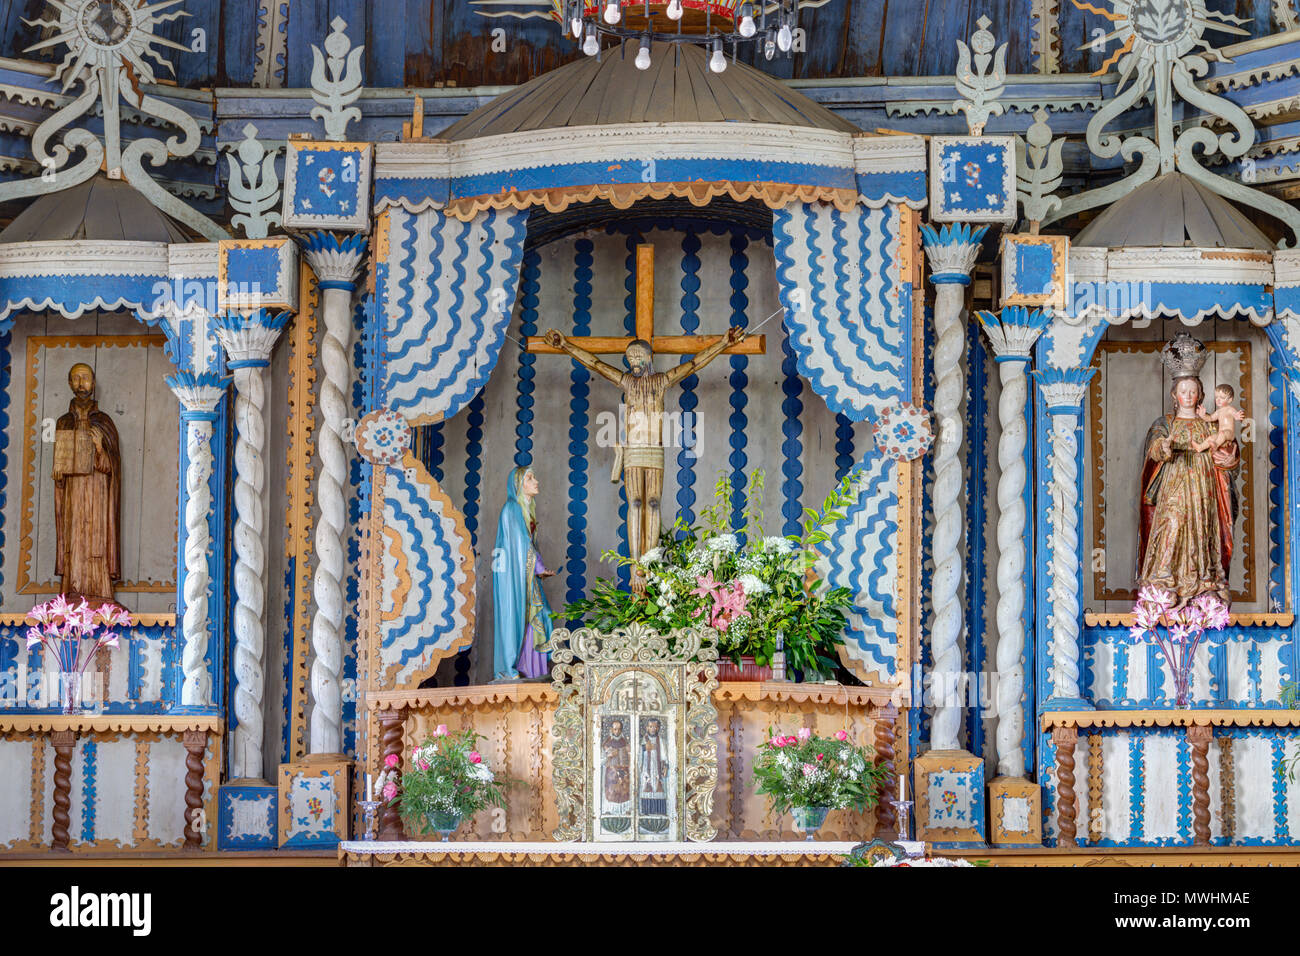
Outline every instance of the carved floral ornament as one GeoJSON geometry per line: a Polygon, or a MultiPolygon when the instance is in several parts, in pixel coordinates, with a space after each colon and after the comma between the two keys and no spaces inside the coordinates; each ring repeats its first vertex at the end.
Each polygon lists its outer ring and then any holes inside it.
{"type": "Polygon", "coordinates": [[[884,407],[871,427],[876,446],[883,454],[897,461],[910,461],[921,457],[931,448],[935,437],[930,413],[907,402],[900,402],[884,407]]]}
{"type": "Polygon", "coordinates": [[[385,408],[370,412],[358,422],[354,434],[354,441],[360,455],[374,465],[393,466],[401,462],[406,450],[410,446],[411,428],[400,412],[385,408]]]}

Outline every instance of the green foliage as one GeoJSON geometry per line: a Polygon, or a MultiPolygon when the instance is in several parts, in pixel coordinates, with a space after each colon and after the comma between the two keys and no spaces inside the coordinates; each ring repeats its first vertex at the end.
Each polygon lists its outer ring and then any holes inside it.
{"type": "Polygon", "coordinates": [[[511,781],[497,780],[475,748],[481,736],[468,729],[454,735],[447,735],[445,726],[439,726],[442,733],[427,737],[424,743],[412,751],[410,765],[401,777],[401,792],[389,802],[399,806],[407,832],[432,833],[429,817],[434,813],[454,814],[466,818],[489,806],[504,808],[505,804],[504,789],[511,781]]]}
{"type": "Polygon", "coordinates": [[[752,768],[757,793],[768,796],[771,810],[778,814],[786,813],[793,807],[826,807],[832,809],[852,809],[860,811],[873,808],[877,802],[880,784],[886,773],[885,768],[870,762],[867,748],[851,743],[843,731],[844,740],[832,737],[786,735],[769,727],[766,741],[759,748],[752,768]]]}
{"type": "Polygon", "coordinates": [[[763,536],[763,472],[755,469],[748,483],[743,528],[730,528],[732,480],[724,471],[717,480],[712,503],[701,510],[702,526],[689,526],[679,517],[639,562],[606,551],[605,558],[646,576],[645,595],[628,593],[606,578],[595,581],[589,597],[568,604],[562,614],[604,632],[638,622],[665,634],[686,627],[714,627],[719,633],[719,651],[736,661],[750,655],[760,667],[770,664],[781,634],[788,667],[808,673],[832,673],[838,665],[835,648],[840,643],[854,595],[848,588],[830,588],[815,574],[819,546],[829,540],[832,526],[842,520],[855,499],[855,474],[847,475],[816,510],[805,508],[801,534],[784,537],[763,536]]]}

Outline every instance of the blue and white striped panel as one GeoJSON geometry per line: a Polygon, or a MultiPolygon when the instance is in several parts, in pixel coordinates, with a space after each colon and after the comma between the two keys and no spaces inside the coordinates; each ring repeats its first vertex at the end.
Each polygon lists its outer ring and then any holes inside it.
{"type": "Polygon", "coordinates": [[[385,468],[383,491],[382,579],[380,597],[380,681],[388,687],[412,686],[433,673],[439,661],[472,642],[474,618],[474,584],[473,555],[463,518],[450,499],[409,451],[402,467],[385,468]]]}
{"type": "Polygon", "coordinates": [[[384,294],[385,369],[381,402],[414,420],[449,419],[458,413],[485,384],[497,362],[515,302],[526,230],[527,211],[486,210],[469,222],[462,222],[431,209],[414,215],[398,209],[390,212],[388,266],[384,294]]]}
{"type": "Polygon", "coordinates": [[[847,587],[854,593],[854,602],[844,636],[848,656],[866,673],[874,672],[891,681],[896,673],[897,640],[896,588],[897,584],[897,462],[873,450],[867,452],[859,462],[858,497],[847,510],[845,520],[834,525],[830,540],[822,545],[818,571],[834,587],[847,587]]]}
{"type": "Polygon", "coordinates": [[[872,210],[859,206],[847,214],[826,203],[791,205],[773,212],[774,253],[781,299],[792,344],[797,354],[799,371],[832,410],[858,422],[874,416],[880,407],[906,398],[910,364],[911,284],[899,281],[900,207],[892,206],[872,210]]]}

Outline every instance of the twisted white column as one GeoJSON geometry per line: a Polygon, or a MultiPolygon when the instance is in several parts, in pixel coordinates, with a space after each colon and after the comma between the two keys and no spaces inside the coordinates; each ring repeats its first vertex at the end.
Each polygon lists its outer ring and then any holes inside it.
{"type": "Polygon", "coordinates": [[[1025,585],[1023,576],[1026,562],[1025,534],[1027,522],[1023,497],[1027,479],[1025,452],[1027,445],[1026,404],[1028,395],[1026,369],[1033,343],[1048,322],[1043,313],[1011,308],[1004,310],[1001,318],[990,312],[979,312],[980,321],[997,358],[1001,388],[998,406],[1000,433],[998,448],[999,477],[997,492],[999,511],[997,532],[998,554],[997,578],[999,596],[996,611],[998,635],[995,658],[997,673],[994,704],[997,721],[995,744],[999,776],[1024,777],[1024,629],[1025,585]]]}
{"type": "Polygon", "coordinates": [[[206,663],[210,633],[208,597],[211,583],[208,562],[211,540],[209,520],[212,509],[212,498],[209,485],[213,462],[210,445],[216,409],[230,380],[206,373],[199,375],[181,373],[166,380],[183,406],[181,418],[186,430],[187,467],[185,477],[184,517],[186,530],[184,555],[185,577],[183,593],[184,600],[181,705],[202,706],[211,704],[211,682],[206,663]]]}
{"type": "Polygon", "coordinates": [[[272,316],[263,312],[248,318],[229,316],[217,325],[216,332],[228,354],[236,388],[235,505],[234,546],[236,559],[234,574],[236,601],[233,626],[235,637],[233,664],[236,681],[232,705],[237,720],[230,762],[231,777],[261,779],[264,773],[263,746],[263,696],[264,692],[266,527],[264,518],[265,472],[265,371],[276,339],[289,315],[272,316]]]}
{"type": "Polygon", "coordinates": [[[1087,391],[1087,382],[1095,373],[1095,369],[1073,369],[1063,372],[1036,372],[1052,423],[1050,439],[1051,481],[1049,487],[1051,518],[1049,548],[1052,580],[1051,587],[1052,611],[1050,620],[1052,692],[1051,700],[1081,704],[1079,659],[1081,622],[1079,593],[1080,589],[1081,555],[1079,544],[1077,437],[1082,401],[1087,391]]]}
{"type": "Polygon", "coordinates": [[[315,529],[316,568],[313,579],[314,614],[312,624],[311,707],[309,751],[314,754],[342,752],[342,724],[340,682],[343,654],[344,583],[346,510],[344,492],[348,466],[343,426],[349,412],[346,395],[351,373],[346,347],[351,329],[351,303],[355,278],[365,253],[365,237],[340,239],[328,233],[314,233],[304,242],[304,255],[317,275],[323,295],[322,312],[324,331],[320,355],[324,373],[319,382],[318,401],[324,426],[318,433],[317,447],[322,464],[315,491],[321,513],[315,529]]]}
{"type": "Polygon", "coordinates": [[[965,534],[965,517],[960,498],[965,482],[960,454],[965,430],[958,410],[965,392],[965,377],[961,364],[966,339],[962,318],[965,293],[985,229],[973,231],[965,227],[945,227],[940,234],[927,227],[922,232],[936,290],[934,310],[935,337],[934,370],[936,381],[934,408],[939,427],[934,459],[935,477],[932,502],[934,512],[932,596],[933,614],[930,631],[932,666],[931,688],[935,696],[931,728],[931,750],[960,750],[958,734],[961,722],[960,675],[962,671],[962,641],[965,625],[963,602],[964,571],[960,546],[965,534]]]}

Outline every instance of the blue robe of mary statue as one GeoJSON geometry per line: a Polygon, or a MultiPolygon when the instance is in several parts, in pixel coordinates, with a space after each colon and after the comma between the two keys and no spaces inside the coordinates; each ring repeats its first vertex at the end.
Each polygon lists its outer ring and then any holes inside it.
{"type": "Polygon", "coordinates": [[[506,500],[499,517],[493,563],[494,640],[493,673],[496,679],[535,678],[545,676],[549,670],[549,655],[541,649],[549,642],[552,629],[551,611],[538,576],[546,569],[537,553],[535,543],[536,523],[533,499],[524,493],[523,484],[529,469],[517,466],[509,475],[506,500]]]}

